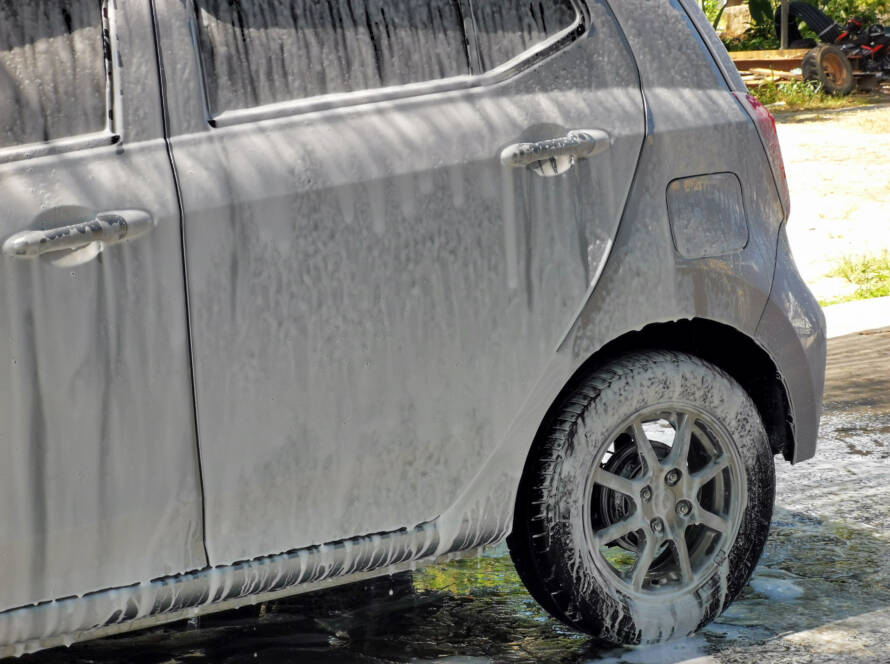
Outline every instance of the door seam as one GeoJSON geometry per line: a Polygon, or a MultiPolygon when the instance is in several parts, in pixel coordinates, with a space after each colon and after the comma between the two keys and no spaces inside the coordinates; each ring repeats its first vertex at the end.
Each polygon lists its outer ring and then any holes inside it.
{"type": "Polygon", "coordinates": [[[149,5],[157,65],[159,84],[163,138],[172,174],[179,216],[181,257],[185,307],[186,333],[192,401],[194,448],[197,463],[198,481],[200,488],[201,522],[201,541],[207,567],[211,565],[207,544],[205,486],[198,426],[198,408],[195,373],[195,365],[192,338],[190,292],[186,265],[187,255],[187,244],[185,232],[185,217],[179,176],[170,138],[166,80],[161,46],[156,0],[149,0],[149,5]]]}

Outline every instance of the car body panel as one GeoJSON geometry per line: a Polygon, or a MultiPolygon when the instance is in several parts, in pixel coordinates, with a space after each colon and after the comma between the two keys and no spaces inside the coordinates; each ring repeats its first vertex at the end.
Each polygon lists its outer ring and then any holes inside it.
{"type": "MultiPolygon", "coordinates": [[[[4,239],[27,228],[46,229],[90,219],[103,210],[138,208],[153,214],[154,231],[137,240],[108,247],[91,260],[78,265],[53,265],[53,256],[29,258],[2,255],[0,353],[8,367],[0,376],[0,438],[3,442],[0,479],[0,609],[86,593],[205,566],[188,348],[178,211],[174,182],[164,140],[159,105],[158,75],[147,2],[133,2],[112,12],[112,36],[120,65],[115,83],[115,122],[102,134],[1,151],[6,163],[0,164],[0,234],[4,239]]],[[[37,107],[19,111],[40,114],[37,107]]]]}
{"type": "Polygon", "coordinates": [[[750,335],[754,332],[770,290],[778,232],[784,218],[767,157],[761,148],[756,126],[732,94],[684,9],[675,2],[650,3],[644,0],[632,0],[613,4],[639,64],[647,106],[647,135],[638,174],[622,223],[628,233],[640,234],[640,238],[625,249],[617,242],[611,261],[620,272],[618,289],[633,291],[633,301],[611,299],[611,285],[604,279],[593,298],[624,303],[598,312],[594,324],[610,328],[604,334],[584,332],[593,341],[591,349],[578,352],[589,354],[624,330],[639,329],[641,323],[699,317],[724,323],[750,335]],[[677,254],[671,238],[666,192],[674,179],[717,173],[733,173],[740,179],[750,238],[742,251],[687,260],[677,254]],[[650,36],[666,28],[672,36],[669,59],[665,57],[665,45],[650,36]],[[606,317],[626,322],[606,325],[606,317]],[[634,260],[630,256],[645,256],[647,260],[634,260]]]}
{"type": "Polygon", "coordinates": [[[786,388],[790,403],[794,445],[790,461],[797,463],[812,458],[815,454],[823,400],[827,346],[824,314],[796,268],[784,228],[780,235],[774,283],[769,300],[755,335],[759,343],[765,347],[773,358],[786,388]]]}
{"type": "Polygon", "coordinates": [[[191,618],[197,615],[249,606],[302,592],[307,592],[381,575],[381,569],[387,574],[395,574],[435,560],[439,543],[436,525],[427,523],[408,530],[353,538],[329,545],[306,548],[228,566],[210,567],[197,571],[90,594],[82,597],[71,597],[0,613],[0,657],[14,656],[47,648],[191,618]]]}
{"type": "MultiPolygon", "coordinates": [[[[771,169],[754,124],[736,100],[682,7],[675,3],[652,3],[645,0],[624,0],[613,5],[639,63],[647,107],[647,134],[637,171],[611,254],[599,281],[556,356],[525,403],[513,427],[456,505],[439,521],[444,550],[458,550],[477,541],[496,542],[509,533],[512,523],[512,509],[529,445],[545,415],[566,384],[585,363],[609,343],[655,323],[699,319],[725,324],[770,350],[755,334],[771,293],[778,299],[773,281],[777,241],[785,218],[771,169]],[[694,259],[682,258],[672,242],[666,192],[674,178],[734,172],[741,182],[750,238],[743,249],[727,254],[715,247],[715,255],[694,259]],[[662,57],[663,43],[650,37],[668,26],[674,40],[671,61],[662,57]]],[[[803,420],[802,430],[813,435],[818,427],[818,411],[806,405],[792,416],[803,420]]],[[[792,326],[785,322],[773,343],[793,345],[801,343],[792,326]]],[[[803,301],[799,282],[794,282],[806,316],[815,321],[821,314],[813,300],[803,301]]],[[[814,363],[813,382],[824,369],[824,357],[815,352],[803,359],[814,363]]],[[[804,403],[820,395],[807,384],[791,401],[804,403]]],[[[775,316],[788,322],[790,312],[776,306],[775,316]]]]}
{"type": "MultiPolygon", "coordinates": [[[[774,275],[769,298],[754,336],[758,343],[767,350],[776,366],[789,403],[788,424],[790,428],[792,449],[782,451],[793,464],[811,458],[815,455],[823,396],[827,348],[824,313],[797,271],[783,224],[779,229],[774,275]]],[[[723,45],[709,27],[706,18],[700,8],[689,0],[679,0],[703,37],[729,87],[737,91],[745,91],[745,85],[723,45]]],[[[788,210],[784,210],[786,222],[788,210]]]]}
{"type": "Polygon", "coordinates": [[[644,115],[636,70],[609,11],[601,2],[591,3],[591,32],[535,64],[495,82],[381,102],[353,95],[349,104],[333,110],[280,111],[280,117],[239,113],[234,122],[224,114],[210,127],[201,99],[192,43],[179,35],[189,27],[180,2],[161,3],[162,53],[168,68],[172,147],[182,192],[209,556],[216,565],[368,533],[393,531],[435,519],[453,504],[509,427],[591,289],[614,236],[642,142],[644,115]],[[549,178],[500,164],[500,153],[509,144],[562,137],[573,129],[602,129],[610,135],[607,151],[579,162],[564,176],[549,178]]]}

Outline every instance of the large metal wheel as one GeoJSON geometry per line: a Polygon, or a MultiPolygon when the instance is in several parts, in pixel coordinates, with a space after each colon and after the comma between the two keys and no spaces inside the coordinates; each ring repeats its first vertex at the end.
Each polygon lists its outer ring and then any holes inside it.
{"type": "Polygon", "coordinates": [[[518,572],[534,597],[552,614],[569,625],[603,639],[622,644],[652,643],[689,635],[718,616],[745,586],[767,540],[775,487],[772,453],[759,413],[744,388],[716,366],[681,352],[650,351],[629,354],[613,360],[593,373],[566,397],[529,457],[518,496],[513,531],[508,541],[518,572]]]}
{"type": "Polygon", "coordinates": [[[745,480],[742,461],[725,428],[710,415],[692,404],[663,404],[633,415],[613,433],[589,481],[587,504],[591,509],[586,536],[589,549],[596,552],[595,563],[606,573],[611,573],[624,592],[634,595],[680,593],[699,585],[714,573],[718,565],[717,555],[721,539],[731,541],[737,533],[745,503],[745,480]]]}
{"type": "Polygon", "coordinates": [[[819,82],[827,93],[841,96],[849,94],[855,86],[855,82],[851,63],[841,50],[834,45],[824,44],[809,50],[803,60],[801,67],[804,80],[819,82]]]}

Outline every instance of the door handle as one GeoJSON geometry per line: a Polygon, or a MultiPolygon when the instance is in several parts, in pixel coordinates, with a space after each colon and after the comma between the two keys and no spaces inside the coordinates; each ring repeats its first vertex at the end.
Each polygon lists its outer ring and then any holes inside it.
{"type": "Polygon", "coordinates": [[[30,258],[53,252],[74,251],[96,243],[98,248],[142,236],[154,228],[154,222],[150,214],[141,210],[118,210],[98,213],[94,219],[65,226],[42,230],[28,230],[19,232],[6,239],[1,249],[5,255],[20,258],[30,258]]]}
{"type": "Polygon", "coordinates": [[[572,130],[564,137],[531,143],[520,143],[509,146],[501,152],[500,159],[503,165],[517,168],[526,167],[545,177],[562,174],[573,166],[577,159],[588,158],[607,150],[610,146],[610,136],[603,130],[572,130]]]}

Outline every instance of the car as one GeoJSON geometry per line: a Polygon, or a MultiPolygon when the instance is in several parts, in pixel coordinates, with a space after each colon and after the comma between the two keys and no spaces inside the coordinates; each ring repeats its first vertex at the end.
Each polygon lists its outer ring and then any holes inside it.
{"type": "Polygon", "coordinates": [[[0,655],[18,654],[413,568],[507,540],[519,574],[541,606],[575,629],[620,644],[652,643],[687,635],[717,617],[745,586],[766,542],[773,507],[775,456],[797,464],[815,454],[825,369],[825,318],[795,267],[786,236],[788,191],[773,117],[747,90],[699,7],[690,0],[256,0],[3,0],[0,4],[0,198],[3,202],[0,409],[0,655]]]}

